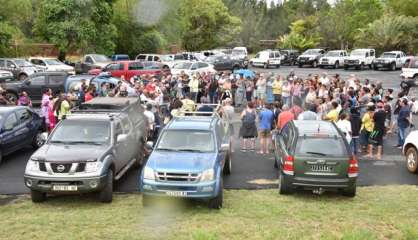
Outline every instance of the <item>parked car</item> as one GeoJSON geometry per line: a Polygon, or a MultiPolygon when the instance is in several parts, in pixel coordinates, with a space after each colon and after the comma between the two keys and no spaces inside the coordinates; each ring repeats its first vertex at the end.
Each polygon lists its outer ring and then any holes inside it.
{"type": "Polygon", "coordinates": [[[28,60],[33,64],[44,71],[57,72],[61,71],[74,75],[75,73],[75,68],[66,64],[65,64],[57,59],[53,58],[36,57],[32,57],[28,59],[28,60]]]}
{"type": "Polygon", "coordinates": [[[375,59],[373,62],[374,70],[379,70],[383,68],[385,68],[394,71],[403,67],[407,60],[411,58],[411,57],[406,56],[405,52],[399,51],[392,51],[390,52],[384,52],[380,57],[375,59]]]}
{"type": "Polygon", "coordinates": [[[9,81],[13,81],[14,79],[13,73],[9,71],[0,70],[0,83],[8,82],[9,81]]]}
{"type": "Polygon", "coordinates": [[[164,196],[199,199],[208,201],[209,208],[221,209],[223,202],[223,174],[231,174],[231,150],[229,124],[216,115],[211,116],[188,116],[176,118],[167,124],[162,131],[148,160],[141,173],[140,180],[140,190],[143,195],[143,205],[146,206],[151,202],[150,197],[155,196],[164,196]]]}
{"type": "Polygon", "coordinates": [[[228,55],[212,55],[214,56],[210,56],[204,61],[213,65],[215,70],[218,71],[226,71],[224,70],[234,71],[240,69],[246,68],[249,66],[244,63],[249,63],[242,60],[235,59],[228,55]]]}
{"type": "Polygon", "coordinates": [[[332,67],[336,69],[340,68],[340,66],[344,66],[344,62],[345,60],[348,56],[347,52],[344,50],[334,50],[328,52],[322,57],[320,58],[319,63],[319,67],[321,68],[328,67],[332,67]]]}
{"type": "Polygon", "coordinates": [[[28,78],[22,81],[18,81],[6,82],[4,86],[9,101],[13,102],[17,102],[19,94],[23,91],[26,91],[32,100],[33,104],[40,104],[42,99],[43,92],[48,88],[51,88],[53,92],[64,92],[65,82],[68,75],[66,72],[42,72],[33,74],[28,78]]]}
{"type": "Polygon", "coordinates": [[[321,57],[323,57],[326,52],[325,49],[317,48],[319,49],[309,49],[302,53],[297,59],[298,64],[299,68],[303,67],[305,65],[309,65],[315,68],[318,67],[319,61],[321,57]]]}
{"type": "Polygon", "coordinates": [[[363,70],[366,66],[370,69],[373,69],[373,62],[375,58],[375,50],[373,49],[356,49],[351,52],[349,57],[344,61],[344,69],[346,70],[350,68],[354,68],[356,69],[363,70]]]}
{"type": "Polygon", "coordinates": [[[280,50],[281,56],[281,64],[283,65],[288,64],[289,66],[296,65],[297,63],[297,59],[299,55],[299,51],[298,50],[288,49],[283,49],[285,50],[280,50]]]}
{"type": "MultiPolygon", "coordinates": [[[[85,81],[86,85],[90,85],[91,80],[96,76],[94,75],[83,74],[79,75],[69,75],[66,80],[64,85],[65,93],[69,93],[69,92],[78,90],[81,86],[83,80],[85,81]]],[[[95,87],[98,91],[100,89],[100,85],[95,87]]]]}
{"type": "Polygon", "coordinates": [[[160,61],[161,57],[161,55],[159,54],[139,54],[135,59],[135,60],[142,61],[152,61],[156,62],[160,61]]]}
{"type": "Polygon", "coordinates": [[[116,54],[111,56],[111,61],[129,61],[130,59],[129,55],[125,54],[116,54]]]}
{"type": "Polygon", "coordinates": [[[92,75],[97,75],[102,72],[108,72],[114,77],[120,78],[124,75],[124,78],[128,80],[135,76],[149,75],[160,76],[163,72],[168,70],[163,69],[163,65],[157,62],[139,61],[121,61],[115,62],[109,64],[102,69],[94,69],[87,72],[92,75]]]}
{"type": "Polygon", "coordinates": [[[76,111],[60,122],[49,136],[44,145],[31,156],[26,166],[24,177],[25,184],[30,189],[33,202],[41,202],[46,200],[48,193],[57,194],[63,194],[98,193],[98,199],[103,202],[111,202],[113,194],[113,182],[119,180],[132,166],[140,166],[143,162],[145,151],[145,144],[148,133],[148,124],[141,105],[138,98],[96,98],[84,104],[79,111],[76,111]]]}
{"type": "Polygon", "coordinates": [[[87,73],[89,71],[93,69],[100,69],[104,67],[110,63],[111,61],[107,56],[98,54],[87,54],[89,55],[85,55],[81,61],[75,64],[75,70],[77,74],[87,73]]]}
{"type": "Polygon", "coordinates": [[[19,80],[21,81],[27,78],[33,74],[39,71],[34,65],[24,59],[10,58],[0,58],[0,70],[3,70],[8,71],[13,73],[14,78],[19,80]]]}
{"type": "Polygon", "coordinates": [[[250,65],[254,67],[262,67],[266,69],[272,66],[279,68],[281,64],[281,56],[280,51],[276,50],[266,50],[258,52],[254,58],[250,59],[250,65]]]}
{"type": "Polygon", "coordinates": [[[406,159],[406,166],[409,172],[414,173],[418,173],[418,130],[417,130],[410,132],[408,136],[406,137],[405,142],[403,146],[403,153],[406,159]]]}
{"type": "Polygon", "coordinates": [[[26,146],[30,145],[36,148],[40,147],[42,143],[41,135],[44,129],[43,119],[35,112],[31,108],[22,106],[14,106],[12,107],[0,107],[0,164],[2,161],[4,156],[20,150],[26,146]]]}
{"type": "Polygon", "coordinates": [[[188,75],[191,76],[196,73],[200,73],[207,72],[215,73],[216,71],[214,68],[214,66],[208,63],[198,61],[194,62],[190,61],[183,61],[175,63],[171,69],[171,73],[174,75],[180,75],[182,71],[183,72],[188,75]]]}
{"type": "Polygon", "coordinates": [[[307,120],[295,120],[289,122],[275,137],[275,167],[279,169],[280,173],[279,180],[279,194],[288,194],[297,189],[311,190],[318,193],[325,191],[341,191],[345,196],[354,197],[356,194],[356,180],[359,172],[357,160],[353,156],[346,138],[341,131],[339,131],[335,124],[327,121],[307,120]]]}
{"type": "Polygon", "coordinates": [[[236,60],[245,61],[247,60],[248,62],[248,52],[246,47],[234,47],[232,50],[231,54],[231,58],[235,59],[236,60]]]}
{"type": "Polygon", "coordinates": [[[418,86],[418,57],[415,57],[408,60],[407,61],[403,67],[400,75],[402,79],[408,83],[409,85],[414,86],[412,85],[418,86]]]}

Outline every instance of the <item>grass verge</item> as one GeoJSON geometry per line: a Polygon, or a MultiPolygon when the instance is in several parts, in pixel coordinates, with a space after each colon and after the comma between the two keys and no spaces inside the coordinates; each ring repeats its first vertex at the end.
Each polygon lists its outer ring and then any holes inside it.
{"type": "Polygon", "coordinates": [[[8,204],[0,205],[0,214],[1,224],[0,239],[172,239],[418,239],[418,188],[414,186],[385,186],[383,187],[368,187],[358,188],[358,197],[351,199],[331,194],[319,196],[302,193],[281,197],[276,190],[233,190],[225,192],[224,208],[219,211],[208,210],[203,204],[188,203],[180,208],[178,201],[169,201],[143,210],[140,194],[116,194],[113,204],[100,204],[90,197],[55,197],[42,204],[33,204],[26,195],[8,204]]]}

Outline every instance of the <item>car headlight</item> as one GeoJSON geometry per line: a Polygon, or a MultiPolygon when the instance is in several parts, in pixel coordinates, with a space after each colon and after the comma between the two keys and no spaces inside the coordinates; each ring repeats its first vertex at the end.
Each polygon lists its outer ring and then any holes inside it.
{"type": "Polygon", "coordinates": [[[31,159],[27,162],[26,168],[26,172],[32,172],[41,170],[39,168],[39,162],[35,160],[31,159]]]}
{"type": "Polygon", "coordinates": [[[201,181],[210,181],[214,180],[215,175],[214,170],[215,169],[209,169],[204,171],[203,170],[201,177],[201,181]]]}
{"type": "Polygon", "coordinates": [[[85,168],[85,172],[88,173],[96,172],[100,170],[102,168],[103,164],[101,161],[96,161],[92,162],[87,162],[85,168]]]}
{"type": "Polygon", "coordinates": [[[144,179],[153,180],[155,180],[155,174],[153,169],[149,167],[144,167],[144,174],[143,172],[144,179]]]}
{"type": "Polygon", "coordinates": [[[355,60],[356,63],[359,63],[359,60],[355,60]]]}

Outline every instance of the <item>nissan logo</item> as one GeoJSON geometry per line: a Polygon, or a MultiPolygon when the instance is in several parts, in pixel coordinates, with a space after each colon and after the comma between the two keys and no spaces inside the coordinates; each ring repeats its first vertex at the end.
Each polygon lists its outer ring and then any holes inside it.
{"type": "Polygon", "coordinates": [[[65,170],[65,166],[63,165],[58,165],[57,168],[58,173],[59,172],[63,172],[65,170]]]}

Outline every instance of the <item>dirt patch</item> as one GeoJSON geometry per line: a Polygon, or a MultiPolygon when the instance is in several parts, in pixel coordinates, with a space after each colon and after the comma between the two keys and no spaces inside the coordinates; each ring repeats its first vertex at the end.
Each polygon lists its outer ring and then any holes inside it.
{"type": "Polygon", "coordinates": [[[18,195],[0,195],[0,206],[1,206],[14,203],[21,199],[22,199],[24,198],[18,195]]]}

